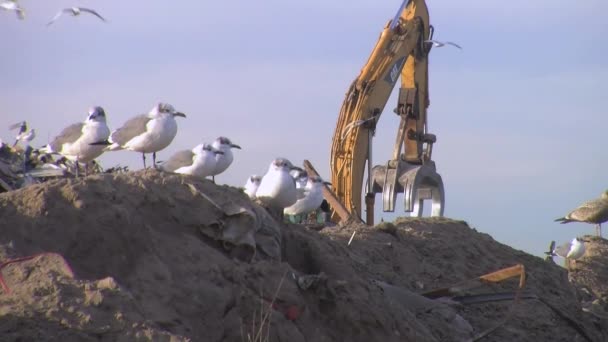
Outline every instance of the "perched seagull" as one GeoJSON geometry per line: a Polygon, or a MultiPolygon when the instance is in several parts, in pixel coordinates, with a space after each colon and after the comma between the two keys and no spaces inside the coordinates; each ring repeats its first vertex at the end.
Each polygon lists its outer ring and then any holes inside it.
{"type": "Polygon", "coordinates": [[[554,249],[554,255],[556,255],[566,259],[576,260],[581,258],[585,253],[585,245],[583,241],[578,238],[574,238],[572,241],[559,246],[554,249]]]}
{"type": "Polygon", "coordinates": [[[25,12],[23,8],[18,5],[16,0],[8,0],[0,3],[0,8],[1,8],[8,11],[15,11],[16,14],[19,19],[23,20],[25,16],[25,12]]]}
{"type": "Polygon", "coordinates": [[[16,139],[12,147],[16,146],[19,141],[21,141],[25,143],[25,144],[29,144],[35,137],[36,136],[35,129],[32,129],[28,130],[26,121],[22,121],[20,122],[9,126],[9,129],[12,130],[19,128],[19,130],[15,138],[16,139]]]}
{"type": "Polygon", "coordinates": [[[248,177],[247,181],[244,187],[244,192],[248,195],[250,199],[255,199],[257,190],[261,182],[262,178],[262,177],[257,175],[253,175],[249,177],[248,177]]]}
{"type": "Polygon", "coordinates": [[[297,201],[297,194],[295,182],[289,172],[294,169],[301,169],[297,167],[294,167],[290,161],[284,158],[276,158],[270,165],[267,172],[263,177],[257,190],[256,196],[261,202],[269,207],[283,209],[292,205],[297,201]]]}
{"type": "Polygon", "coordinates": [[[86,172],[88,163],[101,155],[104,151],[104,146],[98,146],[90,145],[94,142],[109,139],[110,131],[106,123],[106,114],[102,107],[96,106],[89,109],[88,116],[85,121],[73,124],[63,129],[60,134],[51,141],[48,145],[41,149],[41,152],[57,153],[72,161],[76,161],[76,173],[78,173],[78,163],[84,163],[86,172]]]}
{"type": "Polygon", "coordinates": [[[449,41],[443,42],[442,42],[435,40],[425,40],[424,42],[428,43],[432,43],[434,47],[442,47],[446,45],[450,45],[455,47],[459,49],[462,49],[462,47],[455,43],[449,41]]]}
{"type": "Polygon", "coordinates": [[[58,18],[64,14],[69,14],[73,16],[77,16],[84,12],[87,13],[94,15],[106,23],[106,19],[104,18],[94,10],[86,8],[80,7],[72,7],[70,8],[66,8],[58,12],[51,20],[47,25],[48,26],[54,23],[58,18]]]}
{"type": "Polygon", "coordinates": [[[596,234],[601,237],[602,236],[601,229],[601,224],[608,221],[608,189],[599,198],[588,201],[584,203],[572,211],[562,218],[555,219],[563,224],[571,222],[579,222],[592,223],[596,224],[596,234]]]}
{"type": "Polygon", "coordinates": [[[216,163],[216,155],[225,153],[215,149],[209,144],[199,144],[191,150],[185,150],[179,151],[174,154],[165,162],[161,164],[159,168],[164,171],[191,175],[204,178],[212,174],[215,169],[216,163]]]}
{"type": "Polygon", "coordinates": [[[144,168],[146,168],[145,153],[153,153],[153,165],[156,166],[156,153],[169,145],[177,134],[177,124],[175,116],[186,117],[185,113],[177,112],[172,105],[165,103],[158,103],[149,113],[136,116],[129,120],[121,127],[112,132],[108,140],[95,142],[94,145],[110,145],[106,148],[111,151],[126,149],[142,153],[144,168]]]}
{"type": "Polygon", "coordinates": [[[217,150],[224,152],[216,156],[216,161],[217,161],[214,173],[212,175],[214,180],[215,175],[217,175],[225,171],[231,164],[233,160],[232,148],[242,149],[239,145],[232,143],[228,138],[221,136],[216,139],[212,144],[213,148],[217,150]]]}
{"type": "Polygon", "coordinates": [[[298,189],[305,188],[307,184],[308,180],[308,175],[306,171],[304,170],[299,170],[295,169],[290,172],[290,174],[294,179],[296,183],[296,188],[298,189]]]}
{"type": "Polygon", "coordinates": [[[319,208],[323,201],[324,197],[322,192],[324,184],[331,184],[323,181],[321,177],[315,176],[308,177],[308,178],[303,197],[298,199],[294,204],[284,209],[284,214],[289,215],[295,215],[306,214],[311,212],[319,208]]]}

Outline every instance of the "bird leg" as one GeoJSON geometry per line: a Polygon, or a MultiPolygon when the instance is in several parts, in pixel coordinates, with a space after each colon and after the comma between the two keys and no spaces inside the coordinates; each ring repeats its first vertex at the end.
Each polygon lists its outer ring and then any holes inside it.
{"type": "Polygon", "coordinates": [[[143,161],[144,169],[146,169],[146,160],[145,153],[142,153],[142,157],[143,161]]]}
{"type": "Polygon", "coordinates": [[[88,163],[85,163],[84,165],[84,169],[85,177],[88,176],[88,163]]]}
{"type": "Polygon", "coordinates": [[[215,185],[215,179],[213,174],[212,179],[212,181],[215,185]]]}
{"type": "Polygon", "coordinates": [[[75,175],[77,179],[79,176],[79,159],[77,155],[75,162],[75,175]]]}
{"type": "Polygon", "coordinates": [[[155,168],[157,168],[156,161],[156,152],[153,152],[152,159],[153,157],[153,168],[157,169],[155,168]]]}
{"type": "Polygon", "coordinates": [[[596,234],[600,237],[602,237],[602,233],[601,224],[600,222],[596,227],[596,234]]]}

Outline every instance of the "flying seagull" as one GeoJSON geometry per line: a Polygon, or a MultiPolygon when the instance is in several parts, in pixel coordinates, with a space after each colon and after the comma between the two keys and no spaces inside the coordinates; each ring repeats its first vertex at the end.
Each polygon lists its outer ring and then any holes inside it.
{"type": "Polygon", "coordinates": [[[186,117],[185,113],[177,112],[172,105],[165,103],[157,103],[149,113],[136,116],[125,122],[122,126],[111,133],[110,138],[104,141],[97,141],[92,145],[110,145],[106,148],[111,151],[126,149],[142,153],[144,168],[146,168],[146,162],[145,153],[153,153],[153,164],[156,168],[156,152],[166,148],[173,140],[177,133],[177,124],[175,116],[186,117]]]}
{"type": "Polygon", "coordinates": [[[9,126],[9,129],[12,130],[19,128],[19,130],[15,138],[15,143],[14,141],[13,147],[15,147],[20,140],[26,144],[29,144],[35,137],[36,136],[35,129],[32,129],[28,130],[26,121],[22,121],[20,122],[9,126]]]}
{"type": "Polygon", "coordinates": [[[60,17],[64,14],[69,14],[73,16],[77,16],[84,12],[87,13],[94,15],[106,23],[106,19],[104,18],[98,13],[94,10],[86,8],[80,7],[72,7],[70,8],[66,8],[58,12],[51,20],[47,25],[48,26],[52,24],[60,17]]]}
{"type": "Polygon", "coordinates": [[[596,234],[601,237],[601,223],[608,221],[608,189],[599,198],[588,201],[584,203],[563,217],[554,220],[563,224],[571,222],[580,222],[596,224],[596,234]]]}
{"type": "Polygon", "coordinates": [[[450,45],[455,47],[459,49],[462,49],[462,47],[457,44],[453,42],[448,41],[444,42],[439,41],[435,40],[425,40],[424,42],[428,43],[432,43],[434,47],[442,47],[446,45],[450,45]]]}
{"type": "Polygon", "coordinates": [[[1,8],[8,11],[15,11],[16,14],[19,19],[23,20],[25,16],[25,12],[24,9],[17,4],[16,0],[8,0],[0,3],[0,8],[1,8]]]}

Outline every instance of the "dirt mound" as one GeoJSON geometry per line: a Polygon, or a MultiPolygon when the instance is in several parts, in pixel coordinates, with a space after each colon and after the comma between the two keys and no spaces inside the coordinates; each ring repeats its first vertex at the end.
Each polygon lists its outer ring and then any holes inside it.
{"type": "MultiPolygon", "coordinates": [[[[514,308],[509,320],[482,340],[486,341],[524,341],[541,340],[564,341],[602,341],[608,338],[607,322],[580,309],[580,292],[570,284],[565,269],[501,244],[467,226],[464,222],[442,219],[399,220],[372,228],[357,225],[339,228],[327,228],[319,232],[296,225],[279,225],[238,189],[150,170],[133,173],[96,175],[81,179],[63,179],[0,194],[0,258],[3,262],[26,256],[34,256],[1,266],[6,287],[0,295],[0,336],[27,341],[64,340],[251,341],[260,330],[272,341],[466,341],[498,323],[514,308]],[[464,305],[452,301],[428,299],[418,294],[433,289],[449,286],[519,262],[526,266],[528,298],[512,307],[512,301],[464,305]],[[347,243],[356,229],[351,245],[347,243]]],[[[481,289],[494,293],[515,289],[518,281],[514,280],[481,289]]]]}
{"type": "Polygon", "coordinates": [[[604,324],[608,325],[608,240],[593,236],[588,236],[584,238],[586,250],[583,258],[572,263],[570,267],[570,279],[582,292],[581,298],[583,310],[599,318],[604,319],[604,324]]]}

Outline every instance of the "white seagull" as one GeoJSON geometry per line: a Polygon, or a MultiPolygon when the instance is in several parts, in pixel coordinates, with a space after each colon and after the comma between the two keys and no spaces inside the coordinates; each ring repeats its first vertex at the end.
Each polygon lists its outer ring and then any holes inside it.
{"type": "Polygon", "coordinates": [[[248,177],[247,181],[244,187],[244,192],[248,195],[250,199],[255,199],[256,197],[257,190],[261,182],[262,178],[262,177],[257,175],[253,175],[249,177],[248,177]]]}
{"type": "Polygon", "coordinates": [[[52,24],[60,17],[64,14],[69,14],[73,16],[77,16],[84,12],[84,13],[88,13],[94,15],[106,23],[106,19],[104,18],[98,13],[94,10],[86,8],[80,7],[72,7],[70,8],[66,8],[58,12],[51,20],[47,25],[48,26],[52,24]]]}
{"type": "Polygon", "coordinates": [[[462,47],[457,44],[453,42],[448,41],[444,42],[439,41],[435,40],[425,40],[424,42],[428,43],[432,43],[434,47],[442,47],[446,45],[450,45],[455,47],[459,49],[462,49],[462,47]]]}
{"type": "MultiPolygon", "coordinates": [[[[85,121],[73,124],[63,129],[60,134],[53,139],[48,145],[41,149],[41,151],[51,153],[57,153],[72,161],[79,163],[85,163],[85,174],[87,163],[100,156],[104,151],[104,146],[95,146],[90,144],[98,141],[109,139],[110,131],[106,123],[106,115],[104,109],[98,105],[89,109],[88,116],[85,121]]],[[[76,166],[78,171],[78,164],[76,166]]]]}
{"type": "Polygon", "coordinates": [[[19,130],[15,138],[15,143],[14,141],[13,147],[17,145],[19,141],[21,141],[27,145],[30,142],[36,137],[35,129],[32,129],[28,130],[26,121],[22,121],[20,122],[9,126],[9,129],[12,130],[19,128],[19,130]]]}
{"type": "Polygon", "coordinates": [[[256,193],[256,197],[264,204],[269,207],[274,208],[283,209],[292,205],[297,201],[297,192],[295,182],[289,172],[294,169],[301,169],[297,167],[294,167],[290,161],[284,158],[276,158],[270,165],[267,172],[262,179],[256,193]]]}
{"type": "Polygon", "coordinates": [[[307,183],[304,192],[303,197],[298,199],[296,203],[284,209],[284,214],[289,215],[295,215],[306,214],[315,210],[319,208],[323,201],[324,197],[322,192],[324,184],[331,184],[323,181],[321,177],[316,176],[312,176],[308,178],[307,183]]]}
{"type": "Polygon", "coordinates": [[[221,136],[216,139],[212,144],[213,148],[217,150],[224,152],[216,156],[216,161],[217,161],[214,173],[212,174],[214,182],[214,176],[223,172],[230,166],[233,161],[233,157],[232,148],[242,149],[239,145],[232,143],[228,138],[221,136]]]}
{"type": "Polygon", "coordinates": [[[555,256],[556,255],[566,259],[576,260],[581,258],[585,253],[586,248],[583,241],[577,238],[575,238],[570,242],[559,246],[554,249],[555,256]]]}
{"type": "Polygon", "coordinates": [[[164,171],[182,174],[186,174],[199,177],[204,178],[212,174],[215,169],[216,163],[216,155],[223,154],[223,152],[215,149],[209,144],[199,144],[191,150],[185,150],[179,151],[174,154],[165,162],[161,164],[159,168],[164,171]]]}
{"type": "Polygon", "coordinates": [[[108,145],[107,150],[114,151],[124,149],[142,153],[144,168],[146,167],[146,162],[145,153],[153,153],[153,165],[156,166],[156,152],[166,148],[173,140],[177,133],[177,124],[175,116],[186,117],[185,113],[177,112],[172,105],[165,103],[159,103],[153,107],[149,113],[136,116],[125,122],[122,126],[111,133],[110,138],[104,141],[98,141],[93,145],[108,145]]]}
{"type": "Polygon", "coordinates": [[[25,16],[25,12],[23,8],[18,5],[16,0],[8,0],[0,3],[0,8],[1,8],[8,11],[15,11],[16,14],[19,19],[23,20],[25,16]]]}

